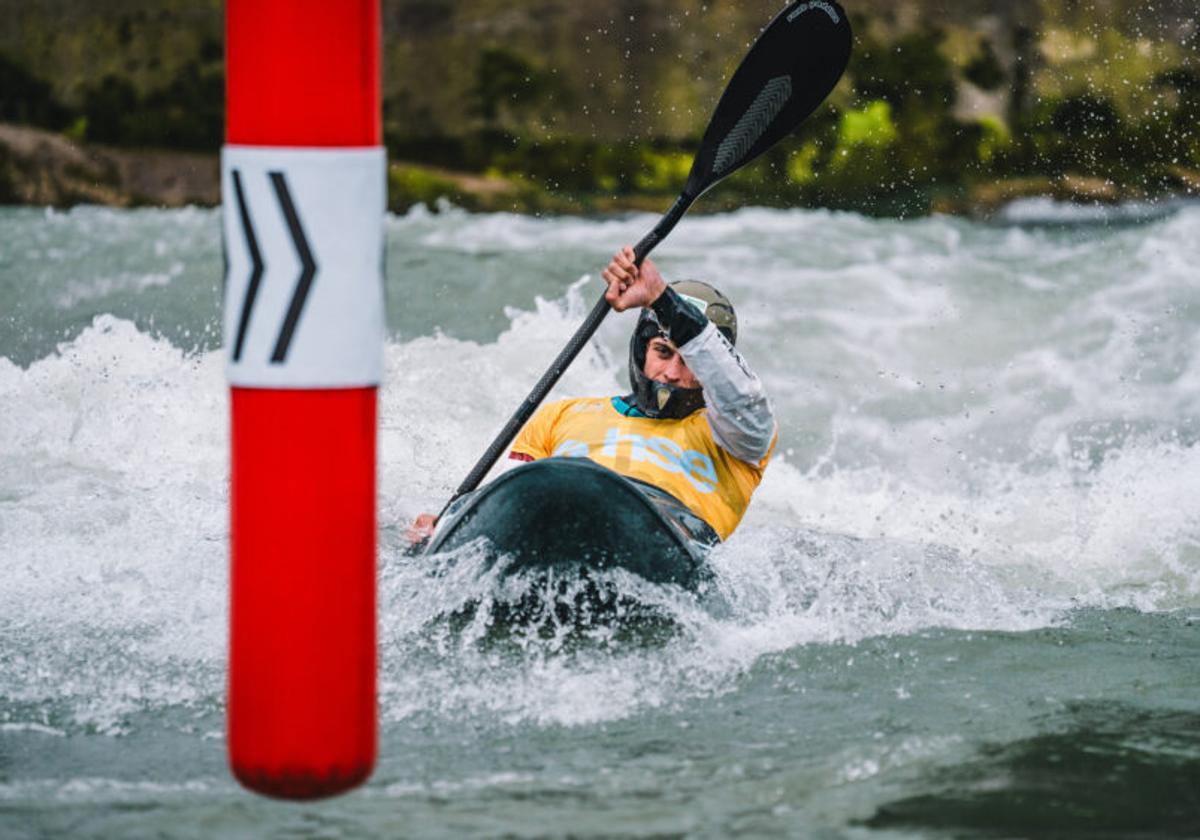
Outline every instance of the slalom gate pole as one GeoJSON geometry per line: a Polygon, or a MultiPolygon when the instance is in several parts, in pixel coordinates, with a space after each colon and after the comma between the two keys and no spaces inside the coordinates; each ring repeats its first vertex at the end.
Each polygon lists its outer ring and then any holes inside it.
{"type": "Polygon", "coordinates": [[[364,781],[372,770],[376,752],[376,389],[381,379],[384,326],[382,267],[386,158],[381,143],[379,0],[226,0],[227,125],[222,170],[226,267],[224,330],[231,397],[231,586],[227,738],[230,767],[242,785],[268,796],[305,799],[338,794],[364,781]]]}

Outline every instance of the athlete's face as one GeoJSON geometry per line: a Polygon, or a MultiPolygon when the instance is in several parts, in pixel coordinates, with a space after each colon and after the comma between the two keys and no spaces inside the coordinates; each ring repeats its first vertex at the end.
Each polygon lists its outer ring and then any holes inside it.
{"type": "Polygon", "coordinates": [[[689,369],[673,344],[669,341],[660,337],[653,337],[648,343],[643,373],[652,381],[684,388],[699,388],[700,383],[689,369]]]}

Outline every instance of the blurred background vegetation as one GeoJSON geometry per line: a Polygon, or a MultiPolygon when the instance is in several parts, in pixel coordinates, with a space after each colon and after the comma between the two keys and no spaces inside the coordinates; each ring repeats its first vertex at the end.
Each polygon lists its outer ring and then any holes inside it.
{"type": "MultiPolygon", "coordinates": [[[[797,134],[722,186],[701,204],[708,209],[744,204],[822,206],[901,216],[934,210],[982,212],[1018,195],[1044,194],[1106,202],[1200,189],[1200,12],[1191,0],[844,0],[857,36],[848,74],[824,107],[797,134]]],[[[633,207],[662,210],[679,190],[712,107],[750,41],[782,5],[778,0],[384,0],[384,125],[391,160],[390,199],[393,210],[443,197],[469,208],[587,213],[633,207]]],[[[117,149],[216,153],[223,136],[223,3],[216,0],[0,0],[0,123],[45,129],[78,143],[117,149]]],[[[0,200],[22,200],[31,166],[0,137],[0,200]]]]}

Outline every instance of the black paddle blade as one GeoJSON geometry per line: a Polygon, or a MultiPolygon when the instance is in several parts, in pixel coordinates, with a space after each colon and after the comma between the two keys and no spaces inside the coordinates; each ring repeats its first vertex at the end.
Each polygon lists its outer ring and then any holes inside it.
{"type": "Polygon", "coordinates": [[[845,11],[834,0],[799,0],[788,5],[764,30],[734,74],[716,108],[695,159],[684,192],[693,199],[737,169],[759,156],[808,117],[833,89],[849,62],[852,34],[845,11]]]}

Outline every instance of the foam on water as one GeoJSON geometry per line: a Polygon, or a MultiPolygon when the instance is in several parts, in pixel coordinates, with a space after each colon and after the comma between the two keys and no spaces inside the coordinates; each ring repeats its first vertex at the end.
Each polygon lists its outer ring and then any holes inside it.
{"type": "MultiPolygon", "coordinates": [[[[434,568],[402,557],[402,525],[418,511],[437,509],[580,321],[598,290],[594,277],[526,307],[509,306],[498,337],[472,341],[445,333],[402,335],[388,343],[380,413],[382,711],[386,722],[424,715],[447,721],[477,715],[512,723],[583,725],[728,691],[763,658],[805,644],[843,644],[934,628],[1025,630],[1060,623],[1081,606],[1162,610],[1200,607],[1200,431],[1200,295],[1191,279],[1200,233],[1200,212],[1189,209],[1156,223],[1086,238],[1041,230],[983,228],[960,221],[876,222],[847,214],[753,211],[688,220],[661,263],[671,276],[708,276],[739,301],[746,354],[763,374],[782,416],[781,445],[740,532],[714,553],[715,591],[706,596],[619,582],[672,617],[678,631],[652,644],[629,644],[601,632],[579,647],[564,636],[521,638],[502,650],[484,642],[485,624],[454,629],[438,617],[499,587],[468,554],[434,568]]],[[[193,351],[124,319],[102,315],[56,351],[25,366],[0,359],[0,552],[6,572],[0,586],[0,725],[45,734],[131,731],[140,712],[183,708],[218,713],[222,702],[227,590],[227,400],[220,351],[193,351]]],[[[389,221],[389,235],[478,256],[542,249],[596,248],[595,241],[636,240],[650,217],[595,221],[414,213],[389,221]]],[[[613,317],[559,385],[557,396],[621,392],[629,316],[613,317]]],[[[162,289],[154,271],[129,287],[162,289]]]]}
{"type": "Polygon", "coordinates": [[[1067,225],[1136,223],[1164,217],[1180,207],[1195,203],[1179,199],[1165,202],[1130,202],[1118,205],[1097,202],[1083,204],[1044,197],[1015,200],[1001,210],[999,217],[1002,222],[1018,224],[1050,224],[1067,225]]]}
{"type": "Polygon", "coordinates": [[[3,515],[0,519],[0,556],[7,558],[5,582],[0,589],[0,613],[13,644],[4,646],[2,686],[8,703],[70,707],[65,722],[119,729],[121,714],[149,702],[170,704],[210,693],[193,666],[223,657],[226,573],[225,391],[220,360],[214,355],[189,358],[168,343],[139,333],[131,323],[103,316],[73,342],[24,371],[0,359],[0,395],[10,409],[0,419],[3,515]]]}

